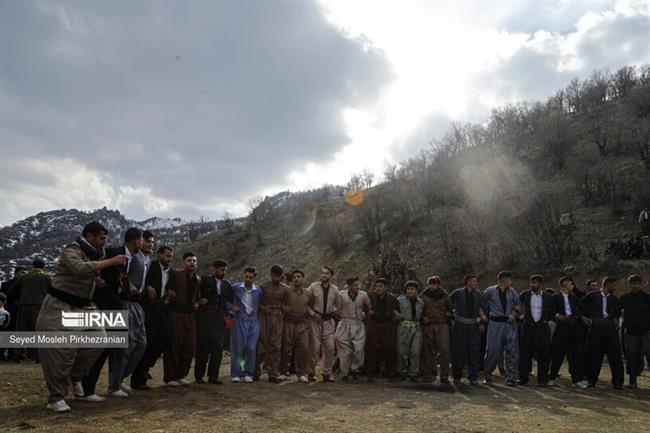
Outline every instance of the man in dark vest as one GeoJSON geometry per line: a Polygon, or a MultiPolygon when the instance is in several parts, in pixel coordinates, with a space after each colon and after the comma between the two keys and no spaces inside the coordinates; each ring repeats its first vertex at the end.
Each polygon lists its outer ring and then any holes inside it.
{"type": "Polygon", "coordinates": [[[171,265],[174,256],[173,249],[168,246],[161,246],[158,250],[158,259],[151,262],[151,266],[147,275],[145,291],[141,295],[140,302],[145,312],[145,323],[147,343],[145,352],[131,378],[131,387],[140,390],[150,390],[147,382],[150,377],[150,370],[167,348],[171,340],[171,329],[170,314],[166,298],[166,287],[170,277],[171,265]]]}
{"type": "Polygon", "coordinates": [[[536,274],[530,277],[530,287],[520,294],[520,299],[524,309],[524,319],[520,353],[519,380],[521,384],[527,384],[532,367],[532,360],[534,355],[537,361],[537,386],[545,387],[548,383],[548,374],[551,357],[551,337],[548,322],[555,319],[555,309],[552,297],[548,292],[542,290],[543,276],[536,274]]]}
{"type": "Polygon", "coordinates": [[[228,265],[226,261],[220,259],[213,262],[213,275],[205,276],[201,280],[199,299],[199,309],[197,315],[197,348],[194,373],[196,383],[205,383],[204,378],[207,366],[208,384],[222,384],[218,377],[222,359],[223,347],[226,326],[225,319],[227,309],[226,304],[234,301],[231,283],[225,277],[228,265]]]}

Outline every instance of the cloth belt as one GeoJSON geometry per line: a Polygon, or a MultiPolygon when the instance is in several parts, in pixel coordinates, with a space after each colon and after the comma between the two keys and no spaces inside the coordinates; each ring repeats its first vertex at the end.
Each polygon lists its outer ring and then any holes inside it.
{"type": "Polygon", "coordinates": [[[328,321],[334,319],[334,314],[332,313],[322,314],[317,312],[317,314],[321,316],[322,321],[328,321]]]}
{"type": "Polygon", "coordinates": [[[193,306],[191,305],[175,303],[169,303],[169,310],[177,313],[186,314],[191,314],[193,311],[193,306]]]}
{"type": "Polygon", "coordinates": [[[472,319],[459,316],[455,316],[455,321],[458,323],[465,325],[475,325],[477,324],[477,320],[476,319],[472,319]]]}
{"type": "Polygon", "coordinates": [[[306,315],[301,317],[297,316],[284,315],[284,320],[289,323],[296,324],[300,324],[305,322],[306,320],[306,315]]]}
{"type": "Polygon", "coordinates": [[[509,321],[509,316],[490,316],[489,319],[491,321],[503,323],[508,323],[509,321]]]}
{"type": "Polygon", "coordinates": [[[405,320],[399,323],[402,326],[412,328],[421,326],[420,325],[420,323],[416,321],[413,321],[405,320]]]}
{"type": "Polygon", "coordinates": [[[614,322],[612,318],[607,318],[593,317],[592,319],[591,317],[592,323],[593,325],[604,326],[613,326],[614,322]]]}
{"type": "Polygon", "coordinates": [[[48,293],[55,298],[60,300],[72,306],[79,308],[84,308],[88,306],[92,303],[91,299],[82,298],[54,288],[50,288],[48,293]]]}

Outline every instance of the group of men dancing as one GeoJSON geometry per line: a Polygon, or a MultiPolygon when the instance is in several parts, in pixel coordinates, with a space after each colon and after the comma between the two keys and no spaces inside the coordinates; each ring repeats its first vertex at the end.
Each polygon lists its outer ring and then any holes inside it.
{"type": "Polygon", "coordinates": [[[596,386],[605,353],[608,359],[614,388],[623,388],[624,374],[619,329],[622,321],[625,332],[623,340],[631,388],[645,365],[644,355],[650,354],[650,295],[642,290],[643,278],[632,275],[628,280],[630,292],[618,298],[612,293],[616,280],[606,277],[600,287],[582,295],[569,276],[559,280],[560,291],[552,295],[542,289],[543,276],[531,275],[529,288],[518,294],[512,286],[512,274],[500,271],[496,284],[481,292],[477,275],[466,275],[463,287],[447,294],[438,277],[430,277],[423,291],[417,281],[408,281],[400,297],[388,291],[389,281],[377,277],[369,291],[363,291],[358,277],[349,278],[341,290],[333,283],[334,269],[323,265],[319,280],[305,287],[305,274],[298,269],[286,274],[280,265],[271,266],[269,280],[258,286],[255,267],[245,268],[242,283],[231,284],[226,278],[228,263],[216,259],[211,276],[197,276],[197,256],[189,251],[182,256],[182,269],[172,269],[173,249],[162,245],[153,259],[154,235],[135,228],[127,229],[122,247],[104,249],[109,230],[98,222],[90,222],[76,241],[65,247],[55,267],[52,286],[44,300],[36,324],[36,331],[64,331],[60,312],[91,309],[129,311],[128,349],[47,347],[38,350],[49,393],[48,408],[60,412],[71,410],[65,399],[71,387],[76,399],[91,402],[103,401],[95,389],[104,365],[108,360],[108,396],[126,398],[135,390],[149,390],[150,370],[163,355],[163,382],[170,387],[187,387],[193,358],[195,383],[221,384],[220,373],[227,317],[232,317],[230,382],[254,383],[264,373],[270,382],[283,382],[293,373],[301,384],[316,380],[316,365],[322,357],[321,377],[324,383],[334,382],[335,367],[344,381],[381,377],[393,380],[430,381],[449,385],[450,365],[453,384],[461,386],[465,372],[470,385],[477,385],[479,368],[483,359],[484,385],[493,384],[493,371],[503,362],[507,385],[527,384],[536,358],[538,386],[553,385],[566,356],[572,383],[578,389],[596,386]]]}

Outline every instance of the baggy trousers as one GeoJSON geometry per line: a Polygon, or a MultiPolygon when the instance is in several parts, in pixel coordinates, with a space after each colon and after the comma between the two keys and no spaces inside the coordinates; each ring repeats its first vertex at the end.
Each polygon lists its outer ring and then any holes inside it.
{"type": "Polygon", "coordinates": [[[430,324],[422,326],[422,338],[423,338],[421,355],[420,370],[421,375],[426,376],[437,376],[437,364],[440,364],[440,375],[441,379],[448,378],[449,374],[450,354],[451,347],[449,326],[445,323],[441,324],[430,324]]]}
{"type": "Polygon", "coordinates": [[[222,360],[224,336],[226,327],[225,320],[225,312],[221,311],[209,312],[211,311],[199,311],[197,314],[197,347],[194,374],[197,380],[203,379],[207,368],[208,378],[213,381],[218,380],[220,367],[222,360]]]}
{"type": "Polygon", "coordinates": [[[586,329],[579,319],[572,318],[562,321],[558,321],[551,345],[551,365],[550,369],[549,380],[555,380],[557,377],[565,356],[566,356],[569,364],[569,371],[573,384],[582,381],[584,376],[585,356],[584,344],[586,336],[586,329]]]}
{"type": "Polygon", "coordinates": [[[177,381],[187,376],[189,372],[196,348],[196,318],[194,314],[190,312],[186,313],[174,311],[170,311],[170,318],[172,333],[171,342],[165,351],[163,360],[164,368],[164,382],[177,381]]]}
{"type": "Polygon", "coordinates": [[[640,375],[644,368],[645,356],[650,355],[650,332],[642,336],[632,336],[626,333],[624,338],[625,356],[627,363],[627,368],[630,379],[630,383],[636,383],[636,377],[640,375]]]}
{"type": "Polygon", "coordinates": [[[259,314],[260,332],[257,351],[257,366],[256,371],[261,372],[263,368],[270,378],[279,376],[282,350],[283,318],[280,310],[271,310],[259,314]]]}
{"type": "Polygon", "coordinates": [[[551,356],[551,341],[550,330],[546,322],[540,320],[537,322],[525,322],[523,327],[521,348],[520,349],[520,361],[519,370],[520,380],[522,384],[527,383],[532,369],[533,355],[537,361],[537,380],[538,384],[546,384],[549,379],[549,371],[551,356]]]}
{"type": "Polygon", "coordinates": [[[256,365],[256,352],[260,329],[260,324],[256,317],[246,318],[239,312],[234,319],[231,331],[231,377],[238,377],[253,376],[256,365]]]}
{"type": "Polygon", "coordinates": [[[166,304],[161,299],[144,305],[145,314],[146,344],[145,352],[137,366],[131,377],[131,386],[136,387],[146,385],[148,378],[149,371],[168,347],[171,341],[171,332],[170,312],[166,304]]]}
{"type": "Polygon", "coordinates": [[[146,334],[144,310],[139,303],[130,301],[122,301],[122,308],[128,311],[129,316],[128,333],[128,348],[123,349],[121,362],[116,377],[111,378],[109,373],[109,381],[111,385],[118,384],[114,389],[118,389],[123,379],[127,377],[133,373],[144,354],[146,349],[146,334]]]}
{"type": "MultiPolygon", "coordinates": [[[[103,348],[61,348],[51,347],[38,349],[42,369],[49,393],[48,401],[52,403],[65,398],[72,382],[79,382],[89,371],[91,367],[102,352],[103,348]]],[[[43,302],[39,316],[36,323],[36,330],[40,332],[65,332],[62,322],[61,311],[81,311],[81,309],[71,306],[47,294],[43,302]]]]}
{"type": "Polygon", "coordinates": [[[505,372],[506,380],[515,382],[518,378],[519,349],[518,338],[517,325],[513,323],[490,321],[488,326],[487,335],[487,343],[484,369],[485,377],[489,380],[497,366],[500,358],[505,349],[505,372]]]}
{"type": "Polygon", "coordinates": [[[321,321],[320,324],[314,320],[311,320],[311,340],[313,375],[315,372],[315,367],[318,361],[321,351],[321,345],[323,349],[323,358],[322,375],[331,375],[335,356],[335,339],[336,325],[334,319],[321,321]]]}
{"type": "Polygon", "coordinates": [[[310,374],[310,362],[311,358],[310,341],[310,329],[306,320],[300,322],[285,320],[283,330],[283,346],[280,370],[280,374],[285,374],[290,370],[290,366],[293,356],[295,372],[299,376],[310,374]]]}
{"type": "Polygon", "coordinates": [[[382,377],[391,377],[395,375],[396,351],[396,326],[393,321],[381,322],[370,320],[367,325],[366,350],[366,367],[368,375],[372,376],[380,374],[380,367],[383,361],[384,367],[381,373],[382,377]]]}
{"type": "Polygon", "coordinates": [[[402,376],[416,377],[419,373],[419,366],[422,344],[422,331],[420,325],[414,322],[404,321],[398,325],[397,333],[398,357],[398,367],[397,365],[398,374],[402,376]]]}
{"type": "Polygon", "coordinates": [[[343,319],[338,325],[336,331],[336,336],[337,352],[340,362],[340,371],[342,376],[349,376],[350,370],[357,371],[363,366],[365,358],[365,352],[366,332],[364,324],[361,320],[351,319],[343,319]]]}
{"type": "Polygon", "coordinates": [[[624,373],[620,343],[618,332],[612,321],[603,321],[597,324],[596,319],[592,319],[592,324],[587,337],[587,347],[588,377],[589,382],[593,384],[597,384],[602,366],[604,356],[606,353],[611,372],[613,385],[622,385],[624,381],[624,373]]]}
{"type": "Polygon", "coordinates": [[[463,369],[466,364],[468,373],[468,379],[473,381],[477,380],[481,347],[481,337],[478,323],[470,324],[465,324],[455,321],[453,328],[452,365],[452,373],[455,380],[461,379],[463,375],[463,369]]]}

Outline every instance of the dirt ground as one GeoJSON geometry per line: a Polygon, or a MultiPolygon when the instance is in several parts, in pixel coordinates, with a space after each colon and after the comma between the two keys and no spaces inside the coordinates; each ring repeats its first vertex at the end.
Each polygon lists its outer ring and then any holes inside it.
{"type": "MultiPolygon", "coordinates": [[[[369,381],[299,384],[295,379],[278,385],[266,382],[265,378],[254,384],[196,385],[180,388],[161,387],[162,361],[154,370],[153,390],[137,392],[127,399],[109,399],[102,403],[87,403],[68,400],[73,412],[58,415],[45,409],[46,390],[39,365],[30,362],[19,365],[7,363],[0,363],[0,424],[2,432],[30,431],[35,432],[127,432],[131,433],[214,432],[394,432],[554,432],[650,432],[650,372],[638,381],[642,389],[614,391],[608,381],[609,372],[605,371],[597,388],[579,392],[569,386],[567,372],[563,371],[554,388],[540,389],[534,386],[509,388],[496,376],[496,386],[464,386],[445,390],[435,385],[420,383],[388,383],[384,381],[369,381]]],[[[98,389],[105,390],[106,370],[98,389]]],[[[221,371],[227,376],[228,357],[221,371]]]]}

